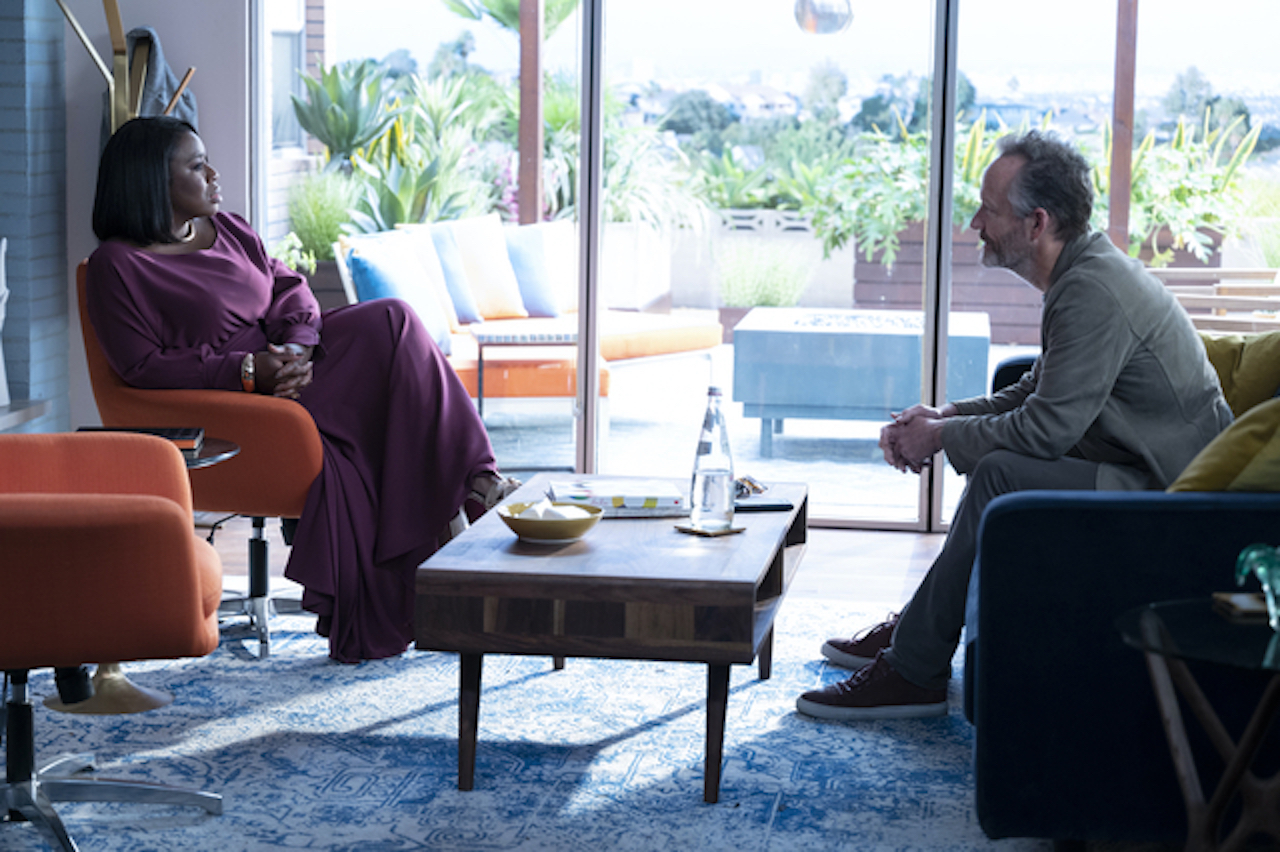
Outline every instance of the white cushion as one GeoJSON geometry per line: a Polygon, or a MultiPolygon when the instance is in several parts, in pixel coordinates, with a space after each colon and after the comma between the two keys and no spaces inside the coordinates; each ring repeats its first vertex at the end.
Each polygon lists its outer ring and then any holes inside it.
{"type": "Polygon", "coordinates": [[[345,258],[357,298],[362,302],[380,298],[398,298],[410,305],[437,344],[447,356],[451,351],[450,324],[437,296],[428,271],[421,262],[419,253],[410,234],[404,232],[388,231],[362,239],[352,239],[345,258]]]}
{"type": "Polygon", "coordinates": [[[543,232],[543,250],[549,279],[556,290],[561,312],[572,312],[578,309],[578,243],[575,223],[568,218],[539,224],[543,232]]]}
{"type": "Polygon", "coordinates": [[[507,251],[506,240],[499,214],[492,213],[484,216],[465,218],[447,223],[460,250],[473,296],[480,314],[485,320],[528,316],[522,301],[519,285],[507,251]]]}

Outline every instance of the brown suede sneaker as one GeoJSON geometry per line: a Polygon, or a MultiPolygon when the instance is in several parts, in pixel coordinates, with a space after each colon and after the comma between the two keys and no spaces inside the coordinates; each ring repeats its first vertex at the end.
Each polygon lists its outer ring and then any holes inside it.
{"type": "Polygon", "coordinates": [[[827,640],[821,648],[822,655],[834,665],[855,671],[871,664],[880,650],[890,646],[893,632],[898,621],[898,613],[891,613],[888,620],[867,629],[849,639],[841,639],[835,638],[827,640]]]}
{"type": "Polygon", "coordinates": [[[821,719],[846,720],[914,718],[946,715],[948,708],[945,689],[924,689],[908,682],[891,667],[881,651],[872,663],[854,673],[848,680],[831,685],[819,690],[807,692],[797,699],[797,709],[800,713],[821,719]]]}

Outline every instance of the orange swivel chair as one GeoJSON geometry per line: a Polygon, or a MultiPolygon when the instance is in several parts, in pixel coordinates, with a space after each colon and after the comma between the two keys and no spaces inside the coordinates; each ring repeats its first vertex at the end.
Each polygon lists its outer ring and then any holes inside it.
{"type": "Polygon", "coordinates": [[[235,442],[241,450],[233,459],[189,473],[195,510],[251,516],[254,531],[249,542],[249,588],[247,598],[239,602],[257,634],[260,659],[270,655],[268,543],[264,533],[264,517],[297,518],[302,512],[310,486],[322,469],[323,453],[319,433],[307,410],[295,401],[260,395],[217,390],[150,390],[131,387],[110,367],[87,315],[86,263],[82,262],[77,269],[77,288],[81,326],[92,389],[104,427],[202,427],[206,435],[235,442]]]}
{"type": "Polygon", "coordinates": [[[190,485],[182,454],[165,438],[127,433],[0,435],[0,586],[0,667],[11,681],[12,694],[6,704],[6,783],[0,786],[0,802],[12,817],[29,819],[55,848],[75,850],[52,801],[122,801],[199,806],[216,815],[222,811],[221,796],[146,783],[57,777],[51,769],[35,770],[34,713],[28,690],[28,672],[35,667],[75,667],[88,662],[164,659],[206,655],[217,647],[222,565],[213,547],[194,533],[190,485]]]}

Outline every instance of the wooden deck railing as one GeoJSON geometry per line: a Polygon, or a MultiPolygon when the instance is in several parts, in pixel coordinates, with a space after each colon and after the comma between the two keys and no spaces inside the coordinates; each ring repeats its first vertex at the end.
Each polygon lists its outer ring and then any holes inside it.
{"type": "Polygon", "coordinates": [[[1194,325],[1200,330],[1233,332],[1251,332],[1280,329],[1280,270],[1272,268],[1160,268],[1149,270],[1164,282],[1191,317],[1194,325]],[[1194,284],[1182,283],[1188,281],[1199,282],[1194,284]],[[1204,283],[1208,278],[1212,283],[1204,283]]]}

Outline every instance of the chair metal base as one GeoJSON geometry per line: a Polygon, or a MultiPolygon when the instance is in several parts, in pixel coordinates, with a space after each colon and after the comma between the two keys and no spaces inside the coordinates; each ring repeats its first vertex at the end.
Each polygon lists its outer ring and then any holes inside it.
{"type": "Polygon", "coordinates": [[[0,799],[9,821],[28,820],[53,847],[72,852],[78,849],[54,807],[53,802],[126,802],[200,807],[214,816],[222,813],[221,795],[147,782],[107,779],[71,778],[66,776],[93,768],[92,754],[62,754],[37,770],[33,766],[34,737],[33,710],[27,687],[27,672],[13,672],[13,694],[6,705],[6,783],[0,785],[0,799]]]}
{"type": "Polygon", "coordinates": [[[0,785],[0,800],[4,801],[12,819],[14,812],[33,824],[51,846],[72,852],[78,849],[53,805],[54,802],[123,802],[201,807],[210,814],[221,815],[223,808],[222,797],[216,794],[145,782],[104,779],[72,779],[39,776],[35,779],[0,785]]]}
{"type": "Polygon", "coordinates": [[[259,659],[267,659],[270,653],[270,620],[275,611],[272,600],[267,597],[247,597],[245,598],[224,599],[219,606],[220,619],[225,616],[231,617],[243,615],[248,617],[250,630],[259,642],[258,655],[259,659]]]}
{"type": "MultiPolygon", "coordinates": [[[[252,517],[252,533],[248,543],[249,548],[248,571],[248,593],[245,597],[225,599],[219,605],[220,616],[244,615],[248,617],[251,630],[258,640],[259,646],[258,659],[267,659],[270,654],[270,621],[276,612],[276,603],[269,596],[269,570],[268,541],[265,535],[265,517],[252,517]]],[[[280,609],[288,612],[301,611],[300,605],[292,601],[282,599],[280,609]]],[[[212,543],[216,525],[207,539],[212,543]]]]}

